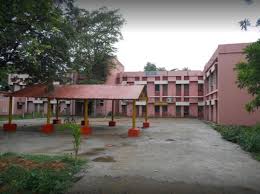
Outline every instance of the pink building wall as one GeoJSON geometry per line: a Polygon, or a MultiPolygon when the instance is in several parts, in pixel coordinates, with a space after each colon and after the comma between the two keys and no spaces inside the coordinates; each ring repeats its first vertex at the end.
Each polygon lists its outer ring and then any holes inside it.
{"type": "MultiPolygon", "coordinates": [[[[213,88],[214,91],[210,93],[205,93],[205,100],[217,99],[214,106],[207,106],[208,111],[205,116],[205,119],[211,120],[218,123],[223,124],[246,125],[253,125],[260,121],[260,110],[253,113],[248,113],[245,109],[245,104],[251,100],[252,96],[249,95],[245,89],[239,89],[236,84],[237,76],[234,70],[236,64],[242,61],[245,61],[245,56],[243,53],[243,49],[249,44],[229,44],[225,45],[219,45],[217,49],[211,59],[205,67],[204,73],[207,73],[214,65],[217,73],[217,81],[213,88]]],[[[207,87],[206,83],[204,87],[207,87]]]]}
{"type": "MultiPolygon", "coordinates": [[[[112,68],[108,77],[105,83],[107,85],[116,85],[117,83],[118,74],[124,72],[124,66],[115,58],[111,58],[111,64],[115,65],[114,66],[114,68],[112,68]]],[[[102,108],[101,109],[102,114],[108,114],[112,109],[112,101],[110,100],[105,100],[104,103],[104,107],[102,108]]],[[[119,109],[119,101],[115,101],[114,104],[115,112],[118,113],[119,109]]]]}
{"type": "Polygon", "coordinates": [[[193,103],[194,104],[190,104],[190,116],[192,117],[196,117],[194,118],[198,117],[198,108],[197,104],[193,103]]]}
{"type": "MultiPolygon", "coordinates": [[[[199,100],[198,91],[199,77],[203,77],[202,71],[176,71],[170,72],[164,71],[160,71],[153,75],[153,71],[147,74],[144,72],[125,72],[119,75],[119,80],[122,85],[133,84],[141,84],[147,86],[147,93],[149,98],[148,111],[148,115],[151,117],[176,117],[176,103],[183,103],[179,105],[181,111],[180,113],[180,117],[184,117],[184,106],[190,106],[189,111],[188,117],[198,117],[198,104],[199,100]],[[179,94],[176,93],[176,87],[177,83],[181,88],[181,93],[179,94]],[[185,94],[184,85],[188,85],[188,94],[185,94]],[[156,84],[160,91],[155,91],[156,89],[156,84]],[[158,113],[155,112],[155,108],[158,108],[158,113]],[[186,105],[185,103],[188,103],[191,105],[186,105]]],[[[126,114],[131,117],[131,103],[128,103],[127,109],[130,111],[126,114]]],[[[141,110],[141,107],[138,108],[141,110]]]]}
{"type": "MultiPolygon", "coordinates": [[[[246,59],[245,58],[243,51],[247,44],[229,44],[225,45],[219,45],[213,55],[205,66],[203,71],[161,71],[148,74],[144,72],[124,72],[124,66],[115,58],[111,58],[111,61],[115,66],[110,73],[105,84],[112,85],[118,84],[125,85],[141,84],[146,86],[149,99],[148,104],[148,115],[151,117],[185,117],[184,113],[188,106],[189,113],[187,117],[199,117],[198,108],[202,111],[204,119],[221,124],[252,125],[260,121],[260,110],[253,113],[248,113],[243,106],[253,98],[246,91],[239,89],[236,84],[236,74],[234,71],[235,64],[246,59]],[[198,91],[200,83],[203,87],[203,91],[199,93],[198,91]],[[159,85],[159,92],[155,92],[156,85],[159,85]],[[155,112],[155,107],[159,107],[158,115],[155,112]],[[185,89],[188,84],[188,94],[185,94],[185,89]],[[176,90],[180,87],[181,89],[179,94],[176,90]],[[167,106],[167,113],[163,112],[167,106]],[[177,109],[181,111],[177,116],[177,109]]],[[[32,98],[15,98],[13,105],[13,114],[21,114],[24,112],[31,113],[38,109],[32,98]],[[17,102],[24,103],[23,109],[18,109],[17,102]]],[[[123,104],[126,104],[126,116],[132,116],[132,101],[115,101],[115,113],[123,114],[123,104]]],[[[105,101],[102,103],[97,103],[95,110],[96,114],[107,115],[112,109],[112,101],[105,101]]],[[[0,115],[8,114],[8,98],[0,96],[0,115]]],[[[142,116],[142,109],[145,105],[138,104],[137,109],[139,116],[142,116]]],[[[71,114],[75,114],[75,103],[70,103],[71,114]]],[[[47,109],[47,105],[44,101],[41,108],[46,113],[47,109]]],[[[67,107],[64,101],[62,105],[63,108],[67,107]]],[[[57,106],[54,103],[53,107],[57,106]]]]}

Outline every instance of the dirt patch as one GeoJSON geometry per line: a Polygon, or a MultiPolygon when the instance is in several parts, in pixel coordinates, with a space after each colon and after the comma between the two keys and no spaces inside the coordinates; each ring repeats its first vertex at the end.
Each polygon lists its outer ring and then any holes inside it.
{"type": "Polygon", "coordinates": [[[124,139],[127,138],[128,138],[128,134],[120,134],[119,137],[124,139]]]}
{"type": "Polygon", "coordinates": [[[103,151],[107,150],[103,147],[99,147],[101,148],[94,148],[91,150],[99,152],[101,151],[103,151]]]}
{"type": "Polygon", "coordinates": [[[234,187],[232,186],[226,186],[222,185],[220,186],[192,183],[178,182],[160,181],[153,179],[140,176],[132,176],[134,177],[126,176],[117,177],[109,176],[105,176],[101,177],[94,177],[91,179],[85,179],[85,183],[80,186],[77,184],[73,191],[67,194],[80,193],[103,194],[115,193],[118,194],[142,194],[146,193],[153,194],[203,194],[249,194],[259,194],[259,192],[251,189],[239,186],[234,187]],[[88,185],[88,187],[85,186],[88,185]]]}
{"type": "Polygon", "coordinates": [[[121,146],[125,147],[126,146],[131,146],[132,144],[127,142],[123,142],[122,141],[121,146]]]}
{"type": "Polygon", "coordinates": [[[13,157],[9,158],[6,158],[0,159],[0,171],[4,171],[5,170],[11,165],[17,165],[22,167],[26,169],[34,169],[39,168],[37,169],[43,168],[48,169],[61,170],[65,168],[65,164],[61,162],[57,161],[48,162],[42,163],[36,162],[31,160],[25,159],[21,157],[13,157]]]}
{"type": "Polygon", "coordinates": [[[177,141],[174,139],[169,138],[169,139],[164,140],[168,142],[177,141]]]}
{"type": "Polygon", "coordinates": [[[68,149],[64,149],[63,151],[74,151],[74,149],[72,148],[68,149]]]}
{"type": "Polygon", "coordinates": [[[102,157],[98,157],[92,160],[92,161],[97,162],[116,162],[116,160],[114,160],[114,158],[110,156],[100,156],[102,157]]]}
{"type": "Polygon", "coordinates": [[[99,154],[101,152],[107,150],[103,147],[99,147],[101,148],[94,148],[87,152],[85,152],[78,154],[81,156],[85,155],[88,156],[93,156],[99,154]]]}

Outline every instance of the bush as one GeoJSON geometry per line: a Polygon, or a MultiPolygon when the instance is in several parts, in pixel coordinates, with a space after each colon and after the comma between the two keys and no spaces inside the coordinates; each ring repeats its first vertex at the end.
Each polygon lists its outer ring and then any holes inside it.
{"type": "Polygon", "coordinates": [[[241,128],[243,127],[235,126],[218,126],[218,132],[219,130],[223,137],[223,138],[229,141],[236,143],[238,143],[239,139],[239,135],[243,129],[241,128]]]}
{"type": "MultiPolygon", "coordinates": [[[[260,152],[260,125],[253,126],[253,127],[233,126],[226,126],[218,125],[213,127],[220,132],[223,138],[227,140],[238,144],[245,150],[250,152],[255,153],[258,155],[260,152]]],[[[260,157],[255,157],[258,158],[260,157]]]]}
{"type": "Polygon", "coordinates": [[[239,136],[239,143],[244,150],[251,152],[260,152],[260,125],[249,128],[244,129],[246,130],[242,130],[239,136]]]}
{"type": "Polygon", "coordinates": [[[44,194],[46,193],[53,194],[57,194],[64,193],[68,188],[72,184],[70,180],[71,174],[67,171],[57,171],[49,169],[38,169],[28,170],[19,166],[12,165],[6,170],[0,174],[0,178],[6,186],[6,191],[11,194],[12,193],[22,193],[26,191],[26,193],[40,193],[44,194]]]}
{"type": "Polygon", "coordinates": [[[47,194],[45,193],[54,194],[60,194],[66,192],[68,188],[72,185],[73,179],[73,175],[79,171],[81,167],[84,163],[84,161],[75,159],[67,156],[55,156],[33,155],[24,155],[8,154],[10,153],[0,155],[0,162],[8,159],[9,160],[14,161],[19,158],[33,162],[37,164],[46,164],[39,167],[28,168],[22,165],[12,164],[3,170],[0,171],[0,181],[3,186],[0,186],[0,190],[7,194],[25,193],[28,194],[47,194]],[[60,162],[64,164],[64,168],[54,168],[44,167],[51,165],[51,162],[60,162]]]}

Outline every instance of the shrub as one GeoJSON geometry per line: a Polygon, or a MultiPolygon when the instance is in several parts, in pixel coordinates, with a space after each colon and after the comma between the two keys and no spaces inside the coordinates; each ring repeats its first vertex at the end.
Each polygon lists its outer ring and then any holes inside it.
{"type": "Polygon", "coordinates": [[[249,128],[245,128],[245,130],[241,131],[240,135],[239,136],[239,143],[244,150],[251,152],[260,152],[260,126],[259,125],[249,128]]]}
{"type": "Polygon", "coordinates": [[[223,137],[224,138],[228,140],[229,141],[236,143],[238,143],[239,139],[239,135],[243,129],[241,128],[243,127],[233,126],[222,126],[221,129],[221,131],[220,131],[223,137]]]}
{"type": "Polygon", "coordinates": [[[69,123],[67,124],[61,125],[56,128],[57,130],[61,131],[70,130],[73,137],[73,149],[75,154],[75,158],[77,158],[79,149],[80,148],[81,140],[81,130],[79,125],[73,123],[69,123]]]}
{"type": "Polygon", "coordinates": [[[252,127],[234,126],[230,126],[216,125],[218,126],[213,126],[216,130],[220,132],[223,138],[229,141],[236,143],[238,143],[242,148],[243,149],[250,152],[255,153],[259,156],[255,158],[259,158],[260,148],[260,125],[256,125],[252,127]]]}
{"type": "Polygon", "coordinates": [[[4,169],[0,170],[0,181],[2,187],[0,193],[11,194],[23,193],[30,194],[47,194],[45,193],[54,194],[60,194],[66,192],[68,188],[72,185],[73,179],[73,175],[79,171],[81,167],[85,162],[81,160],[75,160],[74,158],[67,156],[56,156],[34,155],[19,155],[12,153],[9,153],[0,155],[0,163],[2,159],[2,161],[9,160],[14,161],[18,159],[29,160],[24,162],[25,165],[31,162],[35,162],[37,164],[42,164],[39,166],[33,166],[33,165],[29,168],[19,164],[19,165],[12,162],[9,166],[4,169]],[[64,164],[64,168],[50,168],[52,162],[55,163],[59,162],[64,164]]]}

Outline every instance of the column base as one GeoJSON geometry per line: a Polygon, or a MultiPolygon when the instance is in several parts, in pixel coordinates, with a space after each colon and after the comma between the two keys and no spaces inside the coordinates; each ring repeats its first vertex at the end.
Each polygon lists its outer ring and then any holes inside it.
{"type": "Polygon", "coordinates": [[[143,128],[149,128],[150,127],[150,123],[148,122],[143,122],[143,128]]]}
{"type": "Polygon", "coordinates": [[[53,122],[53,124],[61,124],[61,120],[59,119],[54,119],[53,122]]]}
{"type": "Polygon", "coordinates": [[[116,126],[116,122],[114,121],[109,121],[109,126],[111,127],[116,126]]]}
{"type": "MultiPolygon", "coordinates": [[[[85,121],[83,119],[81,122],[81,126],[85,126],[85,121]]],[[[87,121],[87,125],[89,125],[89,121],[87,121]]]]}
{"type": "Polygon", "coordinates": [[[17,128],[17,124],[9,123],[5,123],[3,126],[3,130],[7,132],[15,132],[17,128]]]}
{"type": "Polygon", "coordinates": [[[46,124],[42,126],[41,131],[44,133],[49,134],[54,132],[54,128],[53,124],[46,124]]]}
{"type": "Polygon", "coordinates": [[[81,129],[81,134],[86,135],[91,135],[92,133],[92,128],[91,128],[88,126],[82,126],[81,129]]]}
{"type": "Polygon", "coordinates": [[[140,136],[140,129],[138,128],[132,128],[128,130],[128,137],[136,137],[140,136]]]}

